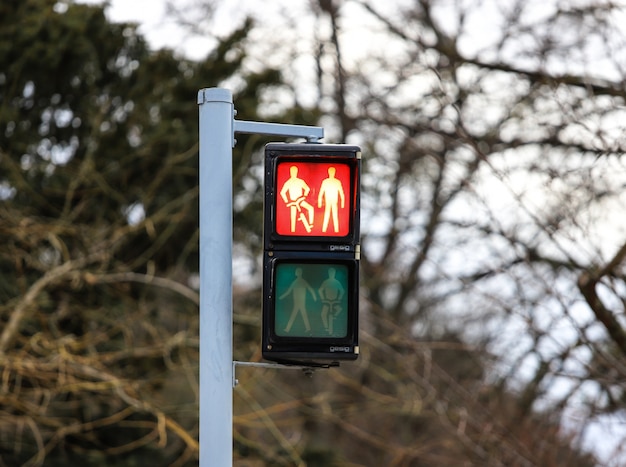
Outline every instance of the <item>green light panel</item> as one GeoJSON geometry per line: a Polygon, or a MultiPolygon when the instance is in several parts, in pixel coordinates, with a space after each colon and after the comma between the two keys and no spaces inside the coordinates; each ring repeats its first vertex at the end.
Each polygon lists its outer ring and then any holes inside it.
{"type": "Polygon", "coordinates": [[[276,267],[275,310],[275,334],[282,337],[301,337],[334,338],[346,337],[348,325],[348,305],[349,271],[346,265],[330,263],[279,263],[276,267]]]}

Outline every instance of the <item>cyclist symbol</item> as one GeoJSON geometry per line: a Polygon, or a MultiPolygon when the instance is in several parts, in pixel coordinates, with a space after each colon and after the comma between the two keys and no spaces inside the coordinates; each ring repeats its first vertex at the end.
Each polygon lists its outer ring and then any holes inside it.
{"type": "Polygon", "coordinates": [[[333,335],[333,327],[334,321],[337,316],[342,310],[341,304],[345,291],[340,281],[335,278],[336,272],[335,268],[331,268],[328,270],[329,278],[323,281],[318,291],[322,302],[322,310],[321,314],[322,322],[329,335],[333,335]]]}
{"type": "Polygon", "coordinates": [[[280,196],[290,209],[291,231],[292,233],[296,231],[296,221],[300,220],[309,234],[313,228],[314,208],[305,200],[310,191],[310,188],[305,181],[297,177],[298,169],[296,166],[290,166],[290,178],[284,184],[280,192],[280,196]],[[308,217],[303,210],[306,210],[308,217]]]}

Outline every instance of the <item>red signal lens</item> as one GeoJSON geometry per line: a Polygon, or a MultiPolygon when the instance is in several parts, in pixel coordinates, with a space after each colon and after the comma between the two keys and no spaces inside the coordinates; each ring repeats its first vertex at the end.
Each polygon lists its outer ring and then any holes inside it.
{"type": "Polygon", "coordinates": [[[275,207],[276,233],[283,236],[325,236],[344,237],[350,233],[352,192],[350,164],[338,162],[316,162],[284,161],[277,164],[275,207]]]}

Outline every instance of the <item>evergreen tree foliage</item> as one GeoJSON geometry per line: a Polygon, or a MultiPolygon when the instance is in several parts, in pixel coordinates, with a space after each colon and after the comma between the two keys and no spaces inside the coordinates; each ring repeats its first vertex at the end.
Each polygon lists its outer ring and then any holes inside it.
{"type": "MultiPolygon", "coordinates": [[[[248,20],[221,41],[203,61],[189,61],[166,49],[151,51],[134,24],[108,22],[103,7],[47,0],[7,1],[0,5],[0,281],[0,465],[195,465],[197,457],[198,292],[191,286],[198,273],[198,128],[197,91],[236,76],[246,83],[235,94],[242,118],[255,119],[257,90],[278,84],[279,74],[270,68],[251,73],[242,71],[246,38],[253,24],[248,20]]],[[[242,164],[242,151],[237,151],[235,164],[242,164]]]]}

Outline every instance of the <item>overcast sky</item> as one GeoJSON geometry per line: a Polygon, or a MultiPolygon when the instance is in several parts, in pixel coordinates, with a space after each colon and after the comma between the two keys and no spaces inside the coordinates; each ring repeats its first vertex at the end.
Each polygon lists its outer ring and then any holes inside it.
{"type": "MultiPolygon", "coordinates": [[[[171,22],[167,20],[165,13],[165,0],[110,0],[110,6],[105,10],[110,21],[117,22],[136,22],[140,24],[139,30],[155,50],[164,47],[172,48],[192,58],[199,58],[205,55],[209,49],[209,44],[199,40],[185,41],[183,32],[171,22]]],[[[76,0],[81,3],[102,4],[103,0],[76,0]]]]}
{"type": "MultiPolygon", "coordinates": [[[[166,17],[166,0],[109,0],[110,5],[106,11],[108,18],[114,22],[136,22],[140,25],[139,30],[146,38],[153,49],[165,47],[171,48],[192,59],[202,59],[211,49],[212,43],[209,38],[204,39],[196,37],[190,38],[188,34],[175,25],[173,20],[166,17]]],[[[214,21],[211,21],[213,34],[221,36],[241,24],[242,20],[248,15],[254,16],[258,14],[263,14],[263,21],[268,22],[274,17],[278,19],[284,14],[284,9],[288,9],[290,13],[296,16],[308,10],[308,0],[274,0],[262,3],[264,9],[258,10],[261,3],[257,0],[218,1],[214,21]]],[[[101,4],[104,0],[75,0],[80,3],[101,4]]],[[[177,6],[183,6],[185,2],[177,2],[177,6]]]]}
{"type": "MultiPolygon", "coordinates": [[[[199,59],[205,56],[211,49],[212,44],[209,39],[195,38],[191,39],[179,28],[174,25],[173,21],[166,19],[165,0],[109,0],[110,5],[106,11],[109,19],[114,22],[139,22],[139,31],[149,42],[153,50],[165,47],[171,48],[192,59],[199,59]]],[[[288,4],[290,12],[296,16],[299,8],[303,13],[307,8],[308,0],[275,0],[263,2],[256,0],[238,0],[236,1],[221,1],[216,19],[213,23],[217,28],[211,32],[221,35],[240,24],[242,19],[247,14],[256,14],[260,4],[264,5],[262,12],[265,21],[271,21],[272,17],[279,18],[283,7],[288,4]]],[[[609,441],[613,437],[598,425],[591,425],[587,433],[588,447],[595,445],[596,452],[602,456],[608,456],[613,447],[609,441]]],[[[490,37],[483,31],[477,36],[465,37],[467,41],[475,51],[482,42],[490,37]]],[[[83,3],[99,4],[102,0],[77,0],[83,3]]],[[[364,47],[360,41],[357,51],[362,51],[364,47]]],[[[355,27],[355,31],[363,32],[363,28],[355,27]]],[[[620,3],[624,0],[616,0],[620,3]]],[[[360,35],[361,41],[364,37],[360,35]]],[[[466,51],[471,54],[471,50],[466,51]]]]}

